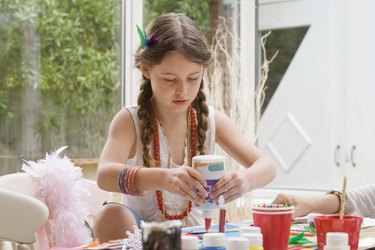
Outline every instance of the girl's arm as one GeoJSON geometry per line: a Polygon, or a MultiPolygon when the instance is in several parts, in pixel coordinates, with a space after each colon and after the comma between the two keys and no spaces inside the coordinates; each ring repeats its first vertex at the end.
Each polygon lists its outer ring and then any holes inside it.
{"type": "Polygon", "coordinates": [[[293,205],[294,209],[293,218],[305,216],[310,213],[334,214],[339,212],[340,206],[340,199],[338,195],[334,194],[327,194],[318,196],[310,197],[309,198],[290,195],[284,194],[279,194],[272,203],[277,204],[286,204],[293,205]]]}
{"type": "MultiPolygon", "coordinates": [[[[121,192],[118,183],[118,177],[126,162],[135,155],[136,145],[136,134],[135,125],[132,116],[126,109],[122,109],[114,118],[110,125],[108,137],[99,159],[97,174],[97,182],[99,187],[107,191],[114,192],[121,192]]],[[[153,190],[165,190],[185,197],[191,200],[201,201],[202,197],[207,196],[207,192],[204,188],[205,184],[204,178],[194,169],[186,167],[182,167],[177,169],[149,168],[143,167],[136,172],[134,183],[137,193],[144,193],[153,190]]]]}
{"type": "Polygon", "coordinates": [[[136,136],[135,125],[131,115],[128,110],[122,108],[113,119],[110,125],[107,138],[99,159],[97,174],[97,183],[99,187],[107,191],[116,192],[120,192],[117,180],[118,176],[128,159],[132,150],[135,148],[136,136]]]}
{"type": "Polygon", "coordinates": [[[242,134],[231,119],[221,112],[215,110],[216,141],[229,155],[246,168],[244,171],[237,172],[233,172],[221,179],[217,184],[211,196],[215,201],[222,192],[227,203],[228,202],[235,199],[250,191],[264,186],[270,182],[275,177],[276,169],[272,160],[263,153],[242,134]]]}

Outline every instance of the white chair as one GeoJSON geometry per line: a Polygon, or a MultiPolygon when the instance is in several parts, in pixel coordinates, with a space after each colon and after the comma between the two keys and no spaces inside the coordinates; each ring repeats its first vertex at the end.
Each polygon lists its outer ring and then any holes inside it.
{"type": "Polygon", "coordinates": [[[18,243],[17,249],[28,249],[29,244],[33,250],[33,244],[36,240],[35,234],[44,224],[47,221],[49,213],[47,206],[39,200],[30,196],[7,190],[0,188],[0,239],[4,240],[11,241],[14,249],[16,247],[16,243],[18,243]]]}
{"type": "MultiPolygon", "coordinates": [[[[5,189],[11,191],[38,198],[38,188],[39,183],[31,176],[27,173],[15,173],[11,174],[0,176],[0,189],[5,189]]],[[[84,201],[88,203],[90,207],[90,212],[88,220],[87,220],[91,226],[96,215],[101,208],[104,201],[112,201],[112,193],[101,190],[94,181],[83,178],[88,184],[89,195],[84,201]]],[[[47,232],[48,230],[48,223],[46,223],[47,232]]]]}

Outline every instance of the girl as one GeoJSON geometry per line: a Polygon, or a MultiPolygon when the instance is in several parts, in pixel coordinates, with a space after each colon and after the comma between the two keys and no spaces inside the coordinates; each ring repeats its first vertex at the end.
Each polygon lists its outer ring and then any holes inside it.
{"type": "Polygon", "coordinates": [[[94,234],[101,242],[126,237],[125,231],[131,230],[141,219],[147,221],[161,221],[171,219],[179,219],[185,222],[185,226],[203,225],[202,215],[191,207],[191,201],[199,202],[208,195],[216,203],[220,194],[229,202],[252,190],[264,186],[275,177],[275,168],[273,162],[261,152],[241,134],[232,121],[223,113],[215,110],[207,105],[203,87],[203,70],[212,60],[213,55],[208,49],[203,34],[194,22],[183,14],[170,13],[158,17],[150,23],[146,31],[149,40],[141,38],[143,41],[135,56],[136,66],[142,72],[143,78],[138,99],[138,105],[122,109],[114,118],[110,125],[108,137],[100,157],[97,175],[98,186],[107,191],[124,193],[122,204],[110,203],[104,206],[102,212],[95,217],[94,234]],[[231,172],[220,179],[214,186],[210,194],[204,189],[206,182],[199,172],[191,167],[191,158],[195,155],[214,154],[215,142],[247,169],[241,172],[231,172]]]}

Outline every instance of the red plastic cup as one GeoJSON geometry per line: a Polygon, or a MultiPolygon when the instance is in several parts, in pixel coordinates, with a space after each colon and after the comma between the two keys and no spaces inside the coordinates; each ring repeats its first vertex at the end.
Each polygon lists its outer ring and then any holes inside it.
{"type": "Polygon", "coordinates": [[[340,220],[338,215],[323,215],[319,216],[315,216],[314,218],[317,234],[317,241],[319,250],[323,250],[326,243],[326,232],[344,232],[348,233],[350,249],[353,250],[358,250],[358,245],[360,233],[361,223],[362,225],[363,218],[359,216],[354,216],[346,215],[340,220]]]}
{"type": "Polygon", "coordinates": [[[288,246],[290,231],[291,224],[292,220],[292,214],[294,210],[294,207],[282,207],[278,208],[272,207],[257,207],[253,207],[253,217],[254,225],[260,227],[263,235],[263,244],[264,250],[287,250],[288,246]]]}

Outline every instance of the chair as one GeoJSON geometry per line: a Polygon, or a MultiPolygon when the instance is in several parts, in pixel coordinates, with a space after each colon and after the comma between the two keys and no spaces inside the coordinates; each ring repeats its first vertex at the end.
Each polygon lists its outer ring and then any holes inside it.
{"type": "Polygon", "coordinates": [[[26,195],[0,188],[0,239],[7,240],[13,242],[13,248],[15,248],[15,243],[18,243],[18,249],[28,249],[28,245],[32,245],[36,240],[35,234],[42,225],[47,221],[49,213],[47,206],[37,199],[26,195]]]}
{"type": "MultiPolygon", "coordinates": [[[[38,199],[38,193],[39,184],[27,173],[13,173],[6,175],[0,176],[0,189],[4,189],[10,191],[16,192],[21,194],[30,196],[38,199]]],[[[89,217],[87,220],[90,225],[91,226],[95,216],[101,208],[104,201],[112,201],[112,193],[101,190],[94,181],[87,179],[83,178],[87,185],[90,195],[83,200],[91,207],[89,217]]],[[[48,230],[48,223],[46,223],[46,227],[48,230]]]]}

